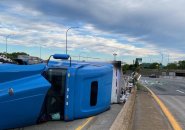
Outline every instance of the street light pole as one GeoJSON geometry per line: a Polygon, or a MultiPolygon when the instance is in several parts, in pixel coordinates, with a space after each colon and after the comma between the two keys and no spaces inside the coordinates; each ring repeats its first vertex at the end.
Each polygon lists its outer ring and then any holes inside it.
{"type": "Polygon", "coordinates": [[[7,39],[12,35],[7,35],[6,37],[5,35],[6,43],[6,58],[7,56],[7,39]]]}
{"type": "Polygon", "coordinates": [[[70,29],[75,28],[79,28],[77,27],[71,27],[67,29],[66,32],[66,55],[67,53],[67,34],[70,29]]]}
{"type": "Polygon", "coordinates": [[[163,68],[163,54],[164,53],[160,52],[161,58],[161,68],[163,68]]]}
{"type": "Polygon", "coordinates": [[[46,45],[40,44],[40,60],[42,57],[42,48],[46,47],[46,45]]]}
{"type": "Polygon", "coordinates": [[[41,43],[40,45],[40,60],[41,58],[41,43]]]}

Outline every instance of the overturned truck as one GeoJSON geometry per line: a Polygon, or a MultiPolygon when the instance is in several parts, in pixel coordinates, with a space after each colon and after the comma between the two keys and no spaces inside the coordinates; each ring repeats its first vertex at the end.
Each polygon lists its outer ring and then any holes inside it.
{"type": "Polygon", "coordinates": [[[109,109],[111,100],[112,78],[113,69],[111,64],[90,63],[78,62],[72,62],[69,55],[60,54],[56,54],[49,57],[54,59],[58,59],[57,61],[49,59],[47,64],[30,65],[26,65],[4,64],[0,65],[0,129],[4,129],[22,127],[50,120],[63,120],[68,121],[76,119],[81,118],[92,116],[102,112],[109,109]]]}

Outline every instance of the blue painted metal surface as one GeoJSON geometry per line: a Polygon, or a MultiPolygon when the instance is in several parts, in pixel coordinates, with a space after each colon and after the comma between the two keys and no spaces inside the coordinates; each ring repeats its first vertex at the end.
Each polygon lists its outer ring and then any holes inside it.
{"type": "Polygon", "coordinates": [[[0,65],[0,129],[14,128],[19,127],[35,124],[36,123],[41,111],[41,108],[44,102],[44,99],[48,90],[51,86],[48,81],[44,79],[41,73],[43,70],[43,65],[21,66],[21,67],[17,65],[0,65]],[[9,92],[10,88],[12,91],[11,95],[9,92]]]}
{"type": "Polygon", "coordinates": [[[112,66],[108,65],[94,66],[90,64],[88,64],[84,66],[83,65],[77,68],[69,68],[68,73],[68,78],[66,90],[67,92],[65,96],[70,98],[66,99],[66,104],[68,101],[68,105],[65,104],[65,120],[71,120],[79,118],[89,117],[102,112],[106,110],[110,107],[111,94],[112,82],[112,66]],[[98,82],[98,88],[97,103],[95,106],[91,106],[90,103],[90,91],[91,84],[94,80],[98,82]]]}
{"type": "MultiPolygon", "coordinates": [[[[70,62],[64,61],[58,60],[60,61],[50,61],[46,67],[44,64],[36,65],[21,66],[17,65],[0,65],[0,129],[20,127],[35,124],[39,118],[41,114],[41,109],[45,102],[43,101],[45,100],[49,90],[52,90],[53,84],[46,79],[42,74],[52,69],[64,69],[67,71],[66,75],[64,99],[64,120],[68,121],[71,120],[92,116],[102,112],[109,109],[111,100],[112,79],[113,69],[111,64],[103,63],[98,63],[90,62],[92,63],[76,62],[70,62]],[[93,96],[96,100],[94,104],[91,104],[92,96],[92,93],[96,93],[93,96]],[[94,82],[96,82],[94,87],[92,87],[94,82]],[[91,89],[95,87],[95,90],[91,89]]],[[[61,55],[55,55],[57,59],[61,59],[61,55]]]]}
{"type": "Polygon", "coordinates": [[[69,59],[70,56],[66,54],[54,54],[53,57],[55,59],[69,59]]]}
{"type": "Polygon", "coordinates": [[[41,74],[45,68],[45,64],[28,65],[23,65],[7,64],[1,64],[0,67],[0,83],[5,82],[6,82],[19,79],[19,78],[23,78],[28,76],[37,74],[41,74]]]}
{"type": "Polygon", "coordinates": [[[110,108],[111,95],[112,83],[113,67],[111,64],[105,63],[98,63],[94,62],[90,63],[84,62],[72,62],[72,64],[70,68],[68,62],[60,62],[52,64],[47,68],[67,68],[67,75],[65,99],[65,112],[64,116],[65,116],[64,120],[72,120],[80,118],[88,117],[102,112],[110,108]],[[90,91],[91,84],[94,80],[98,82],[98,89],[97,104],[94,106],[90,106],[90,91]]]}

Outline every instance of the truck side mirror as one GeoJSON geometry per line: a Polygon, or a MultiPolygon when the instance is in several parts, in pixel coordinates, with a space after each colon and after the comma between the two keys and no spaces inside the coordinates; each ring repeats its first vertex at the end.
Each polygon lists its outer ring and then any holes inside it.
{"type": "Polygon", "coordinates": [[[51,55],[48,60],[47,63],[47,67],[51,57],[53,57],[55,59],[68,60],[70,57],[70,67],[71,65],[71,59],[70,55],[66,54],[53,54],[55,55],[51,55]]]}

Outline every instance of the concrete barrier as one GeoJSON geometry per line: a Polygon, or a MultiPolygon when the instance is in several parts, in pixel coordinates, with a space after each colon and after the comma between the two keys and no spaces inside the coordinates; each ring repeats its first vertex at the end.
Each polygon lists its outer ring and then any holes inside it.
{"type": "Polygon", "coordinates": [[[185,79],[185,77],[175,76],[159,76],[159,78],[170,79],[174,79],[181,80],[185,79]]]}
{"type": "Polygon", "coordinates": [[[136,95],[137,88],[135,86],[132,90],[131,94],[123,107],[115,120],[112,125],[110,129],[111,130],[130,130],[132,126],[131,127],[132,123],[132,116],[134,111],[134,107],[135,103],[136,95]]]}

